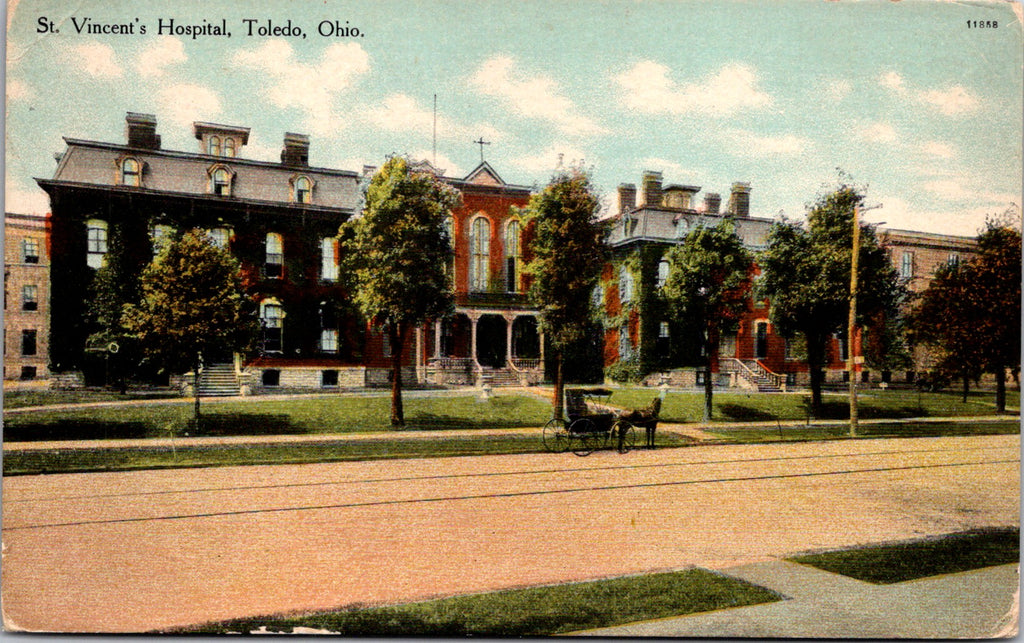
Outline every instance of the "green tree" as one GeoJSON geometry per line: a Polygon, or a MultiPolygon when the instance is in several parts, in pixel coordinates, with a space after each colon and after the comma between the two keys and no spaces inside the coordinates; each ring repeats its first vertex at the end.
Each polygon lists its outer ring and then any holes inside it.
{"type": "MultiPolygon", "coordinates": [[[[799,334],[805,338],[812,393],[812,412],[819,414],[822,406],[821,392],[828,340],[832,335],[843,331],[848,320],[852,247],[853,209],[864,201],[864,193],[854,186],[842,183],[835,190],[819,197],[809,207],[806,226],[786,219],[773,224],[768,236],[766,249],[756,259],[763,273],[759,281],[757,296],[770,298],[772,322],[782,335],[788,337],[799,334]]],[[[870,225],[861,225],[858,270],[858,325],[877,324],[879,320],[895,318],[905,292],[893,267],[870,225]]]]}
{"type": "Polygon", "coordinates": [[[257,330],[257,324],[251,302],[243,295],[239,265],[229,252],[214,245],[203,230],[190,230],[164,247],[150,265],[145,268],[141,277],[141,298],[138,304],[129,304],[124,307],[121,323],[138,344],[145,358],[168,372],[181,373],[191,369],[194,375],[195,409],[194,423],[198,429],[200,421],[199,376],[204,354],[207,358],[227,352],[244,351],[250,347],[257,330]]]}
{"type": "Polygon", "coordinates": [[[524,213],[526,220],[534,224],[533,258],[526,268],[533,277],[530,288],[530,299],[541,312],[541,326],[550,341],[557,363],[553,401],[554,417],[563,417],[564,373],[563,365],[566,351],[572,346],[585,341],[592,324],[591,297],[606,259],[606,226],[595,218],[600,204],[589,175],[579,167],[557,173],[545,189],[532,197],[524,213]]]}
{"type": "Polygon", "coordinates": [[[728,219],[713,227],[699,227],[687,234],[683,244],[672,249],[668,255],[670,271],[663,289],[663,294],[674,317],[679,320],[686,319],[695,324],[701,333],[704,362],[704,422],[711,421],[713,397],[712,362],[717,353],[722,332],[733,328],[747,308],[754,268],[752,255],[746,250],[735,230],[734,222],[728,219]]]}
{"type": "Polygon", "coordinates": [[[966,263],[942,266],[935,274],[929,286],[920,296],[909,316],[910,336],[913,341],[927,346],[937,353],[938,360],[934,368],[941,376],[962,379],[962,401],[967,402],[970,381],[980,378],[983,359],[976,320],[978,315],[977,302],[972,295],[973,286],[970,271],[966,263]]]}
{"type": "Polygon", "coordinates": [[[445,224],[449,215],[462,202],[460,193],[430,173],[410,171],[407,158],[397,156],[390,158],[373,177],[368,187],[362,216],[346,222],[340,229],[343,262],[360,312],[388,333],[392,350],[392,399],[391,420],[392,426],[403,426],[405,422],[401,395],[402,385],[401,360],[408,333],[417,325],[450,313],[454,305],[451,278],[447,267],[454,253],[445,224]]]}
{"type": "Polygon", "coordinates": [[[972,321],[980,341],[985,370],[996,375],[996,406],[999,413],[1005,412],[1006,403],[1006,370],[1011,370],[1019,381],[1021,341],[1021,232],[1007,223],[990,219],[978,240],[978,254],[970,259],[966,268],[971,284],[970,295],[977,313],[972,321]]]}

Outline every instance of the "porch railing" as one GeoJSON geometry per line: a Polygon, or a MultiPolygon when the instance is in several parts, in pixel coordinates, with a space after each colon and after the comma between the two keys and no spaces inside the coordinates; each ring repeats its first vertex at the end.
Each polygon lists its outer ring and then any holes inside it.
{"type": "Polygon", "coordinates": [[[521,358],[515,357],[510,360],[511,367],[518,371],[531,370],[535,370],[541,367],[541,360],[534,358],[521,358]]]}

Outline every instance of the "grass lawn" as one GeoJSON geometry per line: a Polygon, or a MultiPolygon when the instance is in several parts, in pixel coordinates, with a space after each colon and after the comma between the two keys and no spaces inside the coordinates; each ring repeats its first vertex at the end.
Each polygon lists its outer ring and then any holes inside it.
{"type": "MultiPolygon", "coordinates": [[[[331,396],[301,397],[297,396],[286,400],[207,402],[202,406],[204,423],[200,435],[247,435],[340,433],[390,430],[390,398],[385,396],[331,396]]],[[[45,410],[8,414],[4,418],[4,439],[10,441],[163,437],[186,431],[192,415],[191,402],[58,410],[45,410]]],[[[551,416],[550,404],[533,396],[497,395],[484,402],[471,395],[459,396],[405,397],[404,407],[408,430],[500,428],[542,426],[551,416]]]]}
{"type": "Polygon", "coordinates": [[[180,397],[177,393],[166,391],[151,392],[129,391],[123,395],[117,392],[104,390],[70,391],[54,391],[43,389],[32,389],[24,390],[15,389],[3,391],[3,409],[9,409],[64,404],[71,404],[95,402],[124,401],[140,399],[166,399],[180,397]]]}
{"type": "Polygon", "coordinates": [[[247,633],[265,626],[269,631],[290,632],[297,626],[332,631],[347,636],[543,636],[660,618],[775,601],[781,598],[774,592],[699,568],[685,571],[456,597],[410,604],[319,613],[293,617],[248,618],[204,625],[173,632],[178,634],[247,633]]]}
{"type": "Polygon", "coordinates": [[[795,557],[789,560],[872,583],[889,584],[920,578],[1019,562],[1019,528],[976,531],[950,535],[937,539],[930,539],[914,542],[862,548],[795,557]]]}
{"type": "MultiPolygon", "coordinates": [[[[1011,435],[1019,433],[1021,429],[1019,422],[1010,420],[987,422],[925,422],[862,424],[858,425],[858,436],[864,438],[897,437],[928,437],[984,435],[1011,435]]],[[[705,432],[730,443],[756,443],[791,440],[814,440],[837,439],[848,437],[849,433],[848,425],[825,427],[794,427],[790,426],[776,427],[725,429],[717,430],[705,428],[705,432]]]]}
{"type": "MultiPolygon", "coordinates": [[[[970,393],[967,403],[961,402],[960,394],[951,392],[883,391],[874,389],[858,393],[859,417],[866,419],[987,415],[994,413],[994,392],[970,393]]],[[[778,394],[757,394],[725,393],[716,391],[713,398],[715,421],[751,421],[804,420],[809,416],[810,393],[778,394]]],[[[669,392],[662,407],[661,418],[668,422],[701,422],[703,411],[703,393],[669,392]]],[[[614,390],[609,403],[625,408],[647,407],[660,392],[655,388],[629,387],[614,390]]],[[[845,419],[849,417],[848,399],[845,394],[826,394],[823,400],[823,410],[817,419],[845,419]]],[[[1013,395],[1008,395],[1007,411],[1020,412],[1013,395]]]]}

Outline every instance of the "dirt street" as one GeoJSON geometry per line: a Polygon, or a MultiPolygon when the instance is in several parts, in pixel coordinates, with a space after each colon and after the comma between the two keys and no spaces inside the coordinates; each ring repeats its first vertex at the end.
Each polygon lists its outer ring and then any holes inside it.
{"type": "Polygon", "coordinates": [[[609,450],[583,458],[554,454],[149,471],[4,478],[3,493],[3,604],[6,627],[43,631],[134,632],[241,616],[332,608],[359,603],[401,602],[438,596],[698,566],[720,568],[766,560],[792,553],[1019,523],[1019,436],[868,440],[634,451],[623,456],[609,450]]]}

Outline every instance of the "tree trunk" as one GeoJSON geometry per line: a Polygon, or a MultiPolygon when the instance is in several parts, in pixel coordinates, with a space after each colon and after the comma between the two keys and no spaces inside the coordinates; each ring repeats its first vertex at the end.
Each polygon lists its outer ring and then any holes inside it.
{"type": "Polygon", "coordinates": [[[563,405],[564,395],[563,362],[563,356],[561,351],[556,352],[556,373],[553,398],[552,401],[554,419],[560,419],[564,417],[564,409],[563,405]]]}
{"type": "Polygon", "coordinates": [[[963,373],[962,384],[962,402],[966,403],[968,399],[969,389],[969,375],[966,371],[963,373]]]}
{"type": "Polygon", "coordinates": [[[200,370],[201,358],[198,353],[193,367],[194,379],[194,416],[193,421],[194,427],[194,431],[198,433],[200,426],[201,417],[200,408],[200,370]]]}
{"type": "Polygon", "coordinates": [[[707,423],[712,420],[713,410],[713,392],[712,369],[712,351],[717,349],[717,344],[705,338],[704,391],[704,399],[703,422],[707,423]]]}
{"type": "Polygon", "coordinates": [[[389,324],[388,330],[391,341],[392,355],[392,396],[391,423],[393,427],[401,427],[405,426],[402,396],[402,357],[406,332],[405,324],[389,324]]]}
{"type": "Polygon", "coordinates": [[[820,417],[822,410],[822,400],[823,368],[825,349],[825,338],[811,333],[804,333],[807,345],[808,366],[810,370],[811,398],[811,418],[820,417]]]}
{"type": "Polygon", "coordinates": [[[996,365],[995,371],[997,388],[996,389],[996,411],[1000,414],[1005,413],[1006,401],[1006,378],[1005,369],[1001,363],[996,365]]]}

